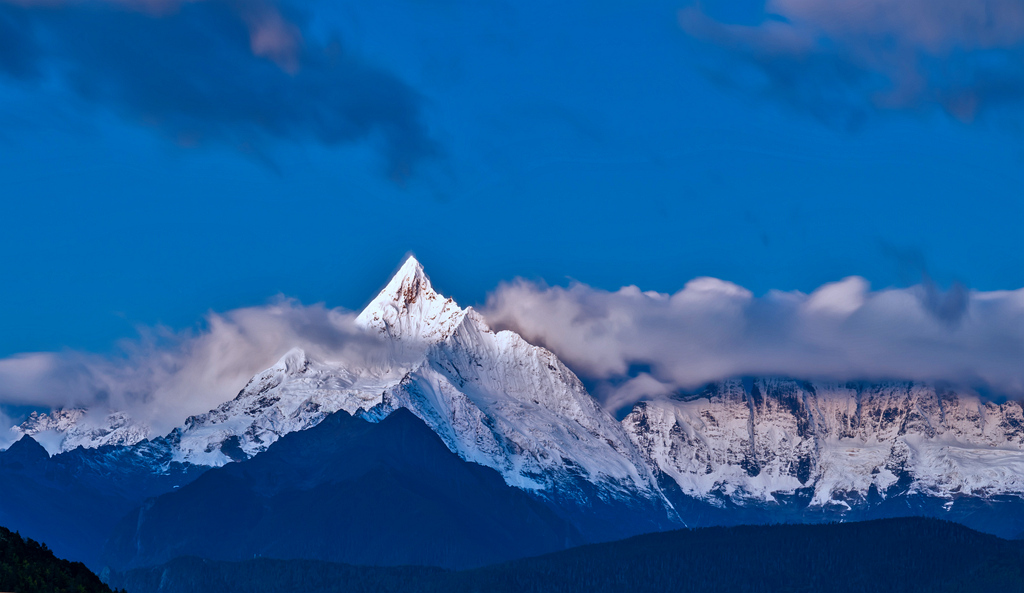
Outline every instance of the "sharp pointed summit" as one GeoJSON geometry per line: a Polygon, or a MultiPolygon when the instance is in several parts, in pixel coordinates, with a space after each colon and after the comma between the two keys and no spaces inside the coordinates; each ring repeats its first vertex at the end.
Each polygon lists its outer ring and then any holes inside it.
{"type": "Polygon", "coordinates": [[[437,293],[433,288],[421,264],[411,254],[377,297],[370,302],[357,318],[357,323],[368,329],[375,329],[392,339],[437,342],[448,336],[466,314],[453,300],[437,293]]]}
{"type": "Polygon", "coordinates": [[[422,264],[413,256],[409,255],[382,291],[367,308],[368,309],[378,302],[394,300],[410,304],[415,303],[421,296],[425,296],[429,293],[434,293],[431,284],[424,271],[422,264]]]}

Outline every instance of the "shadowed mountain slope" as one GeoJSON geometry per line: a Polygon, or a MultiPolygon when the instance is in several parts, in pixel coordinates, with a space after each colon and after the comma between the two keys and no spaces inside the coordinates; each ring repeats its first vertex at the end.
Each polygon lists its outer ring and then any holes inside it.
{"type": "Polygon", "coordinates": [[[147,499],[189,482],[206,469],[172,462],[159,454],[159,448],[143,443],[133,448],[106,446],[95,449],[78,448],[52,457],[32,437],[24,436],[5,451],[0,451],[0,523],[49,545],[58,556],[83,562],[95,569],[99,569],[99,554],[114,525],[123,517],[147,499]]]}
{"type": "Polygon", "coordinates": [[[459,459],[424,423],[407,410],[399,409],[377,424],[353,417],[342,410],[311,429],[286,435],[257,457],[211,470],[189,485],[154,499],[122,521],[108,547],[107,561],[114,567],[154,565],[188,554],[216,560],[238,560],[259,557],[315,559],[379,565],[417,564],[450,567],[478,566],[502,560],[539,554],[582,543],[576,531],[546,507],[518,489],[507,486],[495,470],[459,459]]]}

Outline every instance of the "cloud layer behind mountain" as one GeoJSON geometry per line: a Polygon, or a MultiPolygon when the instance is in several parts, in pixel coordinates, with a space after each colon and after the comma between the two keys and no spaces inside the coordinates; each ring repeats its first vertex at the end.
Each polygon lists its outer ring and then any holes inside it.
{"type": "MultiPolygon", "coordinates": [[[[826,380],[906,380],[940,382],[1005,397],[1024,397],[1024,290],[980,292],[957,286],[943,292],[929,282],[907,288],[872,290],[864,278],[852,277],[822,286],[811,293],[773,291],[760,297],[737,285],[713,278],[695,278],[674,294],[646,292],[632,285],[612,292],[577,283],[567,287],[552,287],[520,280],[498,286],[481,310],[494,329],[514,329],[531,342],[548,347],[594,388],[594,394],[612,412],[643,398],[663,397],[725,378],[764,375],[826,380]]],[[[82,407],[101,411],[122,410],[162,435],[191,415],[204,412],[234,397],[251,377],[274,364],[289,349],[300,346],[315,358],[365,368],[395,355],[388,345],[355,324],[356,313],[282,298],[265,306],[245,308],[208,316],[201,330],[143,329],[139,338],[122,342],[117,353],[104,355],[84,352],[28,353],[0,360],[0,404],[7,406],[82,407]]]]}
{"type": "Polygon", "coordinates": [[[971,292],[959,285],[945,292],[928,283],[904,289],[871,290],[864,278],[852,277],[822,286],[810,294],[775,291],[759,297],[738,285],[711,278],[697,278],[672,295],[645,291],[633,286],[611,292],[576,283],[566,288],[519,281],[500,286],[487,301],[486,317],[497,327],[514,329],[532,342],[548,346],[581,376],[597,383],[597,395],[613,410],[645,397],[667,395],[728,377],[765,375],[828,380],[907,380],[944,382],[1016,397],[1024,394],[1024,291],[971,292]]]}

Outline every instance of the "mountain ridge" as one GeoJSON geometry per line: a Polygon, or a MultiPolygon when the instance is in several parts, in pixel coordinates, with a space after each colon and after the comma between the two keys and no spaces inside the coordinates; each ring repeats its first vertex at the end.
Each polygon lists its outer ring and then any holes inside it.
{"type": "MultiPolygon", "coordinates": [[[[549,350],[530,344],[513,331],[492,331],[481,314],[436,292],[418,261],[411,256],[354,321],[382,344],[381,355],[361,365],[322,360],[294,347],[275,364],[252,377],[236,397],[203,414],[193,415],[166,436],[90,449],[80,446],[69,452],[100,467],[125,468],[127,478],[179,487],[211,468],[258,457],[286,434],[309,430],[339,411],[376,423],[405,408],[422,421],[460,458],[498,471],[506,483],[529,494],[575,525],[589,542],[682,526],[745,522],[847,520],[914,513],[953,518],[1001,534],[1024,532],[1024,415],[1019,402],[986,402],[975,395],[918,383],[827,383],[771,378],[721,381],[691,395],[641,401],[619,422],[593,399],[577,376],[549,350]]],[[[83,414],[65,413],[58,419],[70,434],[83,414]]]]}

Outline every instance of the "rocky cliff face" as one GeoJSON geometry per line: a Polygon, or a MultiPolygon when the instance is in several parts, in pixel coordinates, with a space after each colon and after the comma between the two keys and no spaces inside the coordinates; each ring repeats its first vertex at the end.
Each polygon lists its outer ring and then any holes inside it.
{"type": "Polygon", "coordinates": [[[879,385],[814,383],[763,379],[750,382],[731,381],[709,387],[701,393],[686,398],[639,403],[623,422],[626,431],[651,465],[671,477],[687,495],[703,499],[742,504],[780,502],[780,496],[807,495],[811,506],[849,510],[897,494],[918,494],[949,499],[959,496],[987,497],[1024,492],[1024,416],[1019,402],[985,403],[979,397],[925,385],[902,383],[879,385]]]}

